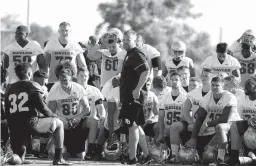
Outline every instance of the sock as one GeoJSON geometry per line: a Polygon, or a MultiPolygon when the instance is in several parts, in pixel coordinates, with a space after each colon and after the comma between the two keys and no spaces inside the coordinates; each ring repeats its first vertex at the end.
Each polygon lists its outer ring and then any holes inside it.
{"type": "Polygon", "coordinates": [[[97,144],[91,143],[88,144],[88,149],[87,153],[92,154],[95,149],[96,145],[97,144]]]}
{"type": "Polygon", "coordinates": [[[173,144],[171,144],[171,148],[172,154],[173,155],[177,156],[178,154],[179,149],[179,145],[173,144]]]}
{"type": "Polygon", "coordinates": [[[225,155],[225,151],[226,153],[225,149],[218,149],[218,159],[222,159],[220,160],[224,161],[225,155]]]}
{"type": "Polygon", "coordinates": [[[62,157],[62,148],[55,148],[55,154],[54,158],[57,159],[61,159],[62,157]]]}

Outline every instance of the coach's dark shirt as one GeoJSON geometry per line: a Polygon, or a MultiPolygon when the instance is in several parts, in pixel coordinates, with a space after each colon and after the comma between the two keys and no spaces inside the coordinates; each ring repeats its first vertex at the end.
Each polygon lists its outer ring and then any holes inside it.
{"type": "Polygon", "coordinates": [[[140,78],[142,72],[149,70],[149,66],[146,59],[145,55],[141,52],[141,50],[135,47],[127,52],[126,56],[123,63],[123,67],[121,72],[120,85],[120,102],[123,104],[132,102],[133,98],[132,91],[136,88],[140,78]]]}

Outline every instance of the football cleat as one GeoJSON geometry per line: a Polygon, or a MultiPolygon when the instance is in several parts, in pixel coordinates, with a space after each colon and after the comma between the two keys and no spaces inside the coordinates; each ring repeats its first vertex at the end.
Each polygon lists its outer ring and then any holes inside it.
{"type": "Polygon", "coordinates": [[[119,159],[121,155],[121,144],[119,140],[117,138],[115,134],[113,134],[109,139],[108,138],[104,144],[104,150],[103,148],[104,155],[107,160],[114,161],[119,159]]]}
{"type": "Polygon", "coordinates": [[[256,129],[254,129],[254,128],[250,126],[249,128],[248,126],[248,128],[244,134],[244,143],[247,148],[252,149],[256,149],[256,129]]]}
{"type": "Polygon", "coordinates": [[[152,141],[148,143],[149,154],[153,160],[155,160],[157,162],[162,162],[166,160],[167,160],[170,155],[170,150],[165,143],[161,143],[158,145],[157,145],[152,141]]]}
{"type": "Polygon", "coordinates": [[[186,164],[190,164],[198,162],[199,160],[200,159],[196,149],[192,148],[188,148],[183,146],[182,145],[178,154],[178,158],[179,162],[186,164]]]}

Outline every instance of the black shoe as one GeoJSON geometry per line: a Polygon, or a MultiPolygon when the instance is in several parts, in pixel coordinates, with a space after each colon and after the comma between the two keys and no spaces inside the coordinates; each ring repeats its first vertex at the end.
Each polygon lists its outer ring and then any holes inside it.
{"type": "Polygon", "coordinates": [[[86,161],[92,160],[93,156],[93,155],[94,154],[90,153],[87,152],[84,158],[86,161]]]}
{"type": "Polygon", "coordinates": [[[135,158],[131,160],[130,159],[124,164],[131,165],[137,164],[137,159],[135,158]]]}
{"type": "Polygon", "coordinates": [[[72,165],[72,163],[70,163],[63,159],[54,159],[53,161],[53,165],[72,165]]]}
{"type": "Polygon", "coordinates": [[[240,166],[240,162],[238,158],[233,158],[231,157],[230,159],[225,162],[228,166],[240,166]]]}
{"type": "Polygon", "coordinates": [[[167,164],[175,164],[179,163],[178,157],[175,155],[170,155],[167,162],[169,163],[167,164]]]}
{"type": "Polygon", "coordinates": [[[154,160],[152,159],[151,158],[149,154],[146,158],[143,156],[140,162],[140,164],[145,165],[146,165],[152,162],[154,160]]]}
{"type": "Polygon", "coordinates": [[[213,163],[210,163],[209,166],[227,166],[229,165],[220,159],[217,159],[217,161],[213,163]]]}

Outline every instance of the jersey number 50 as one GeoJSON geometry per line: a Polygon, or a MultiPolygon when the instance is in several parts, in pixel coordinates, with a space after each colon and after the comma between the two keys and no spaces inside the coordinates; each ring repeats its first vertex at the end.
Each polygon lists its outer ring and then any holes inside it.
{"type": "Polygon", "coordinates": [[[16,65],[20,63],[30,63],[32,61],[30,56],[26,56],[17,55],[13,56],[13,60],[15,64],[16,65]]]}

